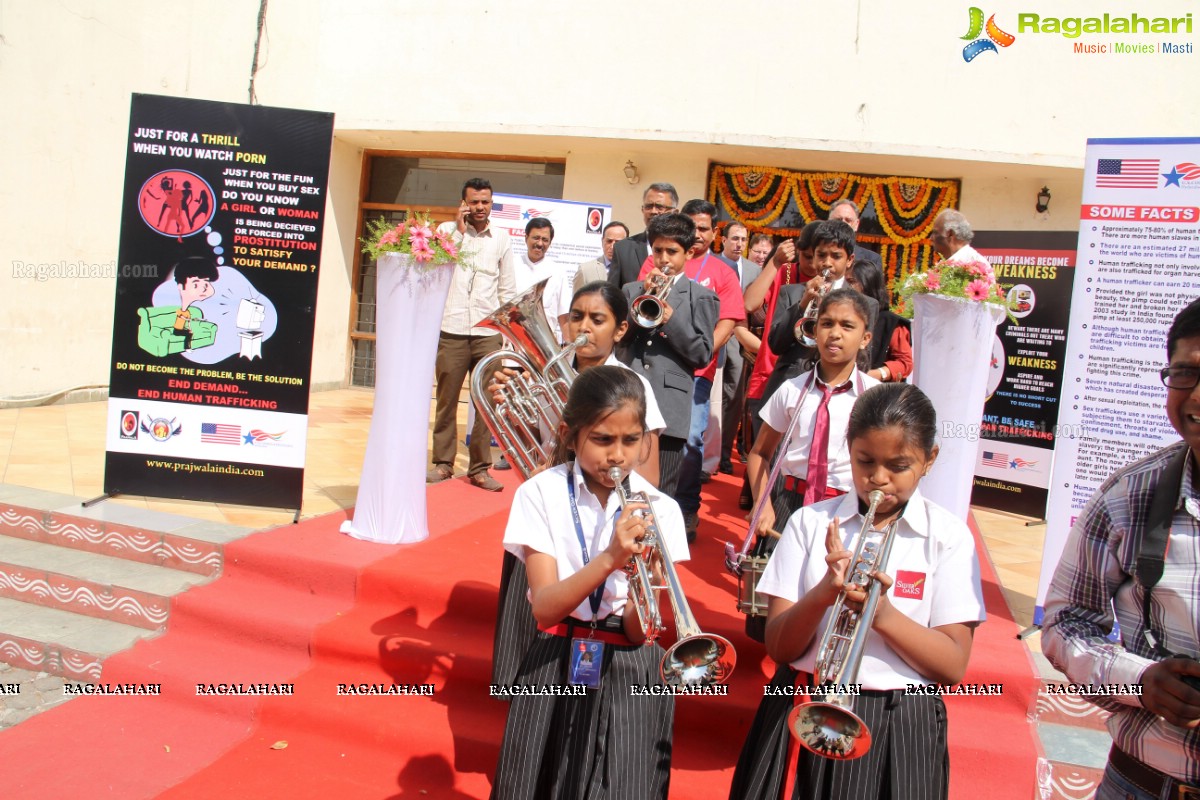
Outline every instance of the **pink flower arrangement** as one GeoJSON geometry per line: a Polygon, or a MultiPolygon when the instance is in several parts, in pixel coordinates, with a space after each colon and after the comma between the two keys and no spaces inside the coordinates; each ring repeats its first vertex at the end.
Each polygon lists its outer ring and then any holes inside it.
{"type": "Polygon", "coordinates": [[[436,229],[427,215],[414,214],[398,225],[392,225],[382,218],[368,223],[368,234],[363,240],[363,251],[376,260],[386,253],[397,253],[409,255],[418,266],[426,267],[459,262],[459,253],[450,236],[436,229]]]}
{"type": "Polygon", "coordinates": [[[1004,288],[997,283],[994,271],[988,262],[978,260],[966,261],[949,260],[938,263],[926,272],[910,274],[900,286],[898,292],[900,299],[896,312],[911,319],[914,309],[913,296],[917,294],[930,294],[1002,306],[1009,315],[1010,319],[1014,321],[1004,288]]]}

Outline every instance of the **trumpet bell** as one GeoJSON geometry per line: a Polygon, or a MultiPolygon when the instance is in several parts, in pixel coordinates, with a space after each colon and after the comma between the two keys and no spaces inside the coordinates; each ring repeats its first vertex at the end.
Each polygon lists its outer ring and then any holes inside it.
{"type": "Polygon", "coordinates": [[[788,716],[788,728],[799,744],[816,755],[835,760],[853,760],[866,754],[871,744],[871,735],[868,727],[858,715],[836,703],[818,701],[805,703],[796,706],[788,716]]]}
{"type": "Polygon", "coordinates": [[[736,665],[736,653],[731,643],[723,637],[713,634],[701,633],[679,639],[666,653],[660,664],[660,673],[665,684],[674,687],[680,686],[684,687],[723,684],[728,681],[736,665]]]}
{"type": "Polygon", "coordinates": [[[631,305],[632,314],[635,322],[639,327],[650,329],[658,327],[662,322],[665,313],[662,302],[655,294],[644,294],[637,297],[631,305]]]}

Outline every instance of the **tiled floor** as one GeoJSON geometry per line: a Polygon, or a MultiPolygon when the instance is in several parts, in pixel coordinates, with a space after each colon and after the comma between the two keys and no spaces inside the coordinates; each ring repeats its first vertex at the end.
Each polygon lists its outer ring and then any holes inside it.
{"type": "MultiPolygon", "coordinates": [[[[0,409],[0,482],[91,498],[102,493],[104,460],[106,403],[96,402],[16,409],[0,409]]],[[[302,517],[307,518],[346,508],[354,503],[372,408],[373,393],[367,390],[349,389],[317,393],[311,397],[302,517]]],[[[1044,525],[1027,526],[1027,518],[975,509],[975,514],[1017,623],[1024,626],[1031,622],[1040,563],[1044,525]]],[[[291,522],[292,511],[142,497],[122,496],[104,501],[252,528],[271,527],[291,522]]],[[[460,435],[465,429],[466,403],[460,405],[460,435]]],[[[465,472],[466,452],[460,447],[458,472],[465,472]]]]}

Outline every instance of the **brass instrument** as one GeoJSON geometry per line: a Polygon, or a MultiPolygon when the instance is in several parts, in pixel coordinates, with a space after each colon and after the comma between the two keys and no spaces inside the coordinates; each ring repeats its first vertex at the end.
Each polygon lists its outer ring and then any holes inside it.
{"type": "Polygon", "coordinates": [[[829,281],[830,269],[825,269],[822,275],[823,285],[815,297],[806,308],[803,316],[795,326],[794,333],[796,340],[808,347],[814,347],[817,321],[820,303],[829,290],[831,285],[829,281]]]}
{"type": "Polygon", "coordinates": [[[660,274],[652,278],[647,292],[640,295],[633,300],[630,306],[634,322],[641,328],[652,329],[662,324],[665,315],[666,299],[674,275],[660,274]]]}
{"type": "Polygon", "coordinates": [[[846,582],[861,587],[870,586],[860,614],[845,606],[845,590],[839,595],[817,650],[814,669],[814,682],[818,685],[830,684],[832,693],[823,701],[811,701],[797,705],[788,717],[788,729],[801,745],[816,755],[837,760],[848,760],[860,757],[869,750],[872,735],[863,720],[853,712],[853,698],[848,687],[855,684],[882,590],[881,584],[870,575],[886,568],[899,519],[893,521],[876,542],[872,536],[875,513],[884,493],[876,489],[869,494],[869,507],[862,525],[857,546],[850,563],[852,572],[846,582]]]}
{"type": "Polygon", "coordinates": [[[566,347],[560,348],[543,308],[542,297],[548,278],[541,281],[488,316],[479,326],[499,331],[515,350],[497,350],[479,361],[473,370],[470,391],[477,412],[483,416],[489,430],[525,480],[552,455],[555,434],[564,409],[571,384],[577,375],[569,360],[577,348],[589,342],[584,333],[566,347]],[[501,390],[504,399],[497,404],[486,387],[498,360],[513,360],[525,371],[506,382],[501,390]]]}
{"type": "Polygon", "coordinates": [[[666,589],[674,612],[677,641],[665,654],[660,664],[660,675],[667,686],[699,686],[724,683],[730,679],[736,663],[736,653],[731,643],[719,635],[702,633],[688,605],[665,541],[659,535],[656,517],[644,492],[627,493],[623,485],[624,471],[614,466],[608,473],[615,486],[623,510],[631,503],[647,503],[648,509],[636,512],[647,518],[647,529],[642,553],[634,556],[626,569],[628,576],[628,602],[634,603],[647,643],[657,640],[664,627],[656,591],[666,589]],[[661,583],[656,580],[656,575],[661,576],[661,583]]]}

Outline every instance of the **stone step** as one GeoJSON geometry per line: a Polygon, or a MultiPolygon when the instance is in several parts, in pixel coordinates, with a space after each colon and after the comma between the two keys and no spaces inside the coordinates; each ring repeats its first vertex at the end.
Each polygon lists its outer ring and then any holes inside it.
{"type": "Polygon", "coordinates": [[[200,521],[179,515],[157,512],[108,500],[84,509],[79,498],[9,485],[0,485],[0,534],[208,576],[220,574],[224,544],[249,534],[249,529],[224,524],[200,521]]]}
{"type": "Polygon", "coordinates": [[[79,681],[97,682],[100,678],[104,659],[131,646],[139,640],[156,636],[156,632],[118,622],[86,616],[69,611],[39,606],[12,599],[0,598],[0,660],[20,669],[48,673],[79,681]]]}
{"type": "Polygon", "coordinates": [[[35,605],[59,609],[158,631],[166,625],[172,596],[209,579],[194,573],[122,559],[35,541],[0,535],[0,597],[23,601],[35,605]]]}
{"type": "Polygon", "coordinates": [[[1102,777],[1112,739],[1106,732],[1070,725],[1039,722],[1034,727],[1044,755],[1039,761],[1038,770],[1039,796],[1045,800],[1085,800],[1092,798],[1102,777]]]}
{"type": "Polygon", "coordinates": [[[1078,727],[1098,731],[1106,731],[1106,722],[1111,714],[1089,701],[1086,697],[1067,693],[1062,689],[1068,685],[1067,677],[1054,668],[1041,652],[1032,651],[1031,655],[1042,681],[1034,706],[1029,712],[1033,721],[1078,727]]]}

